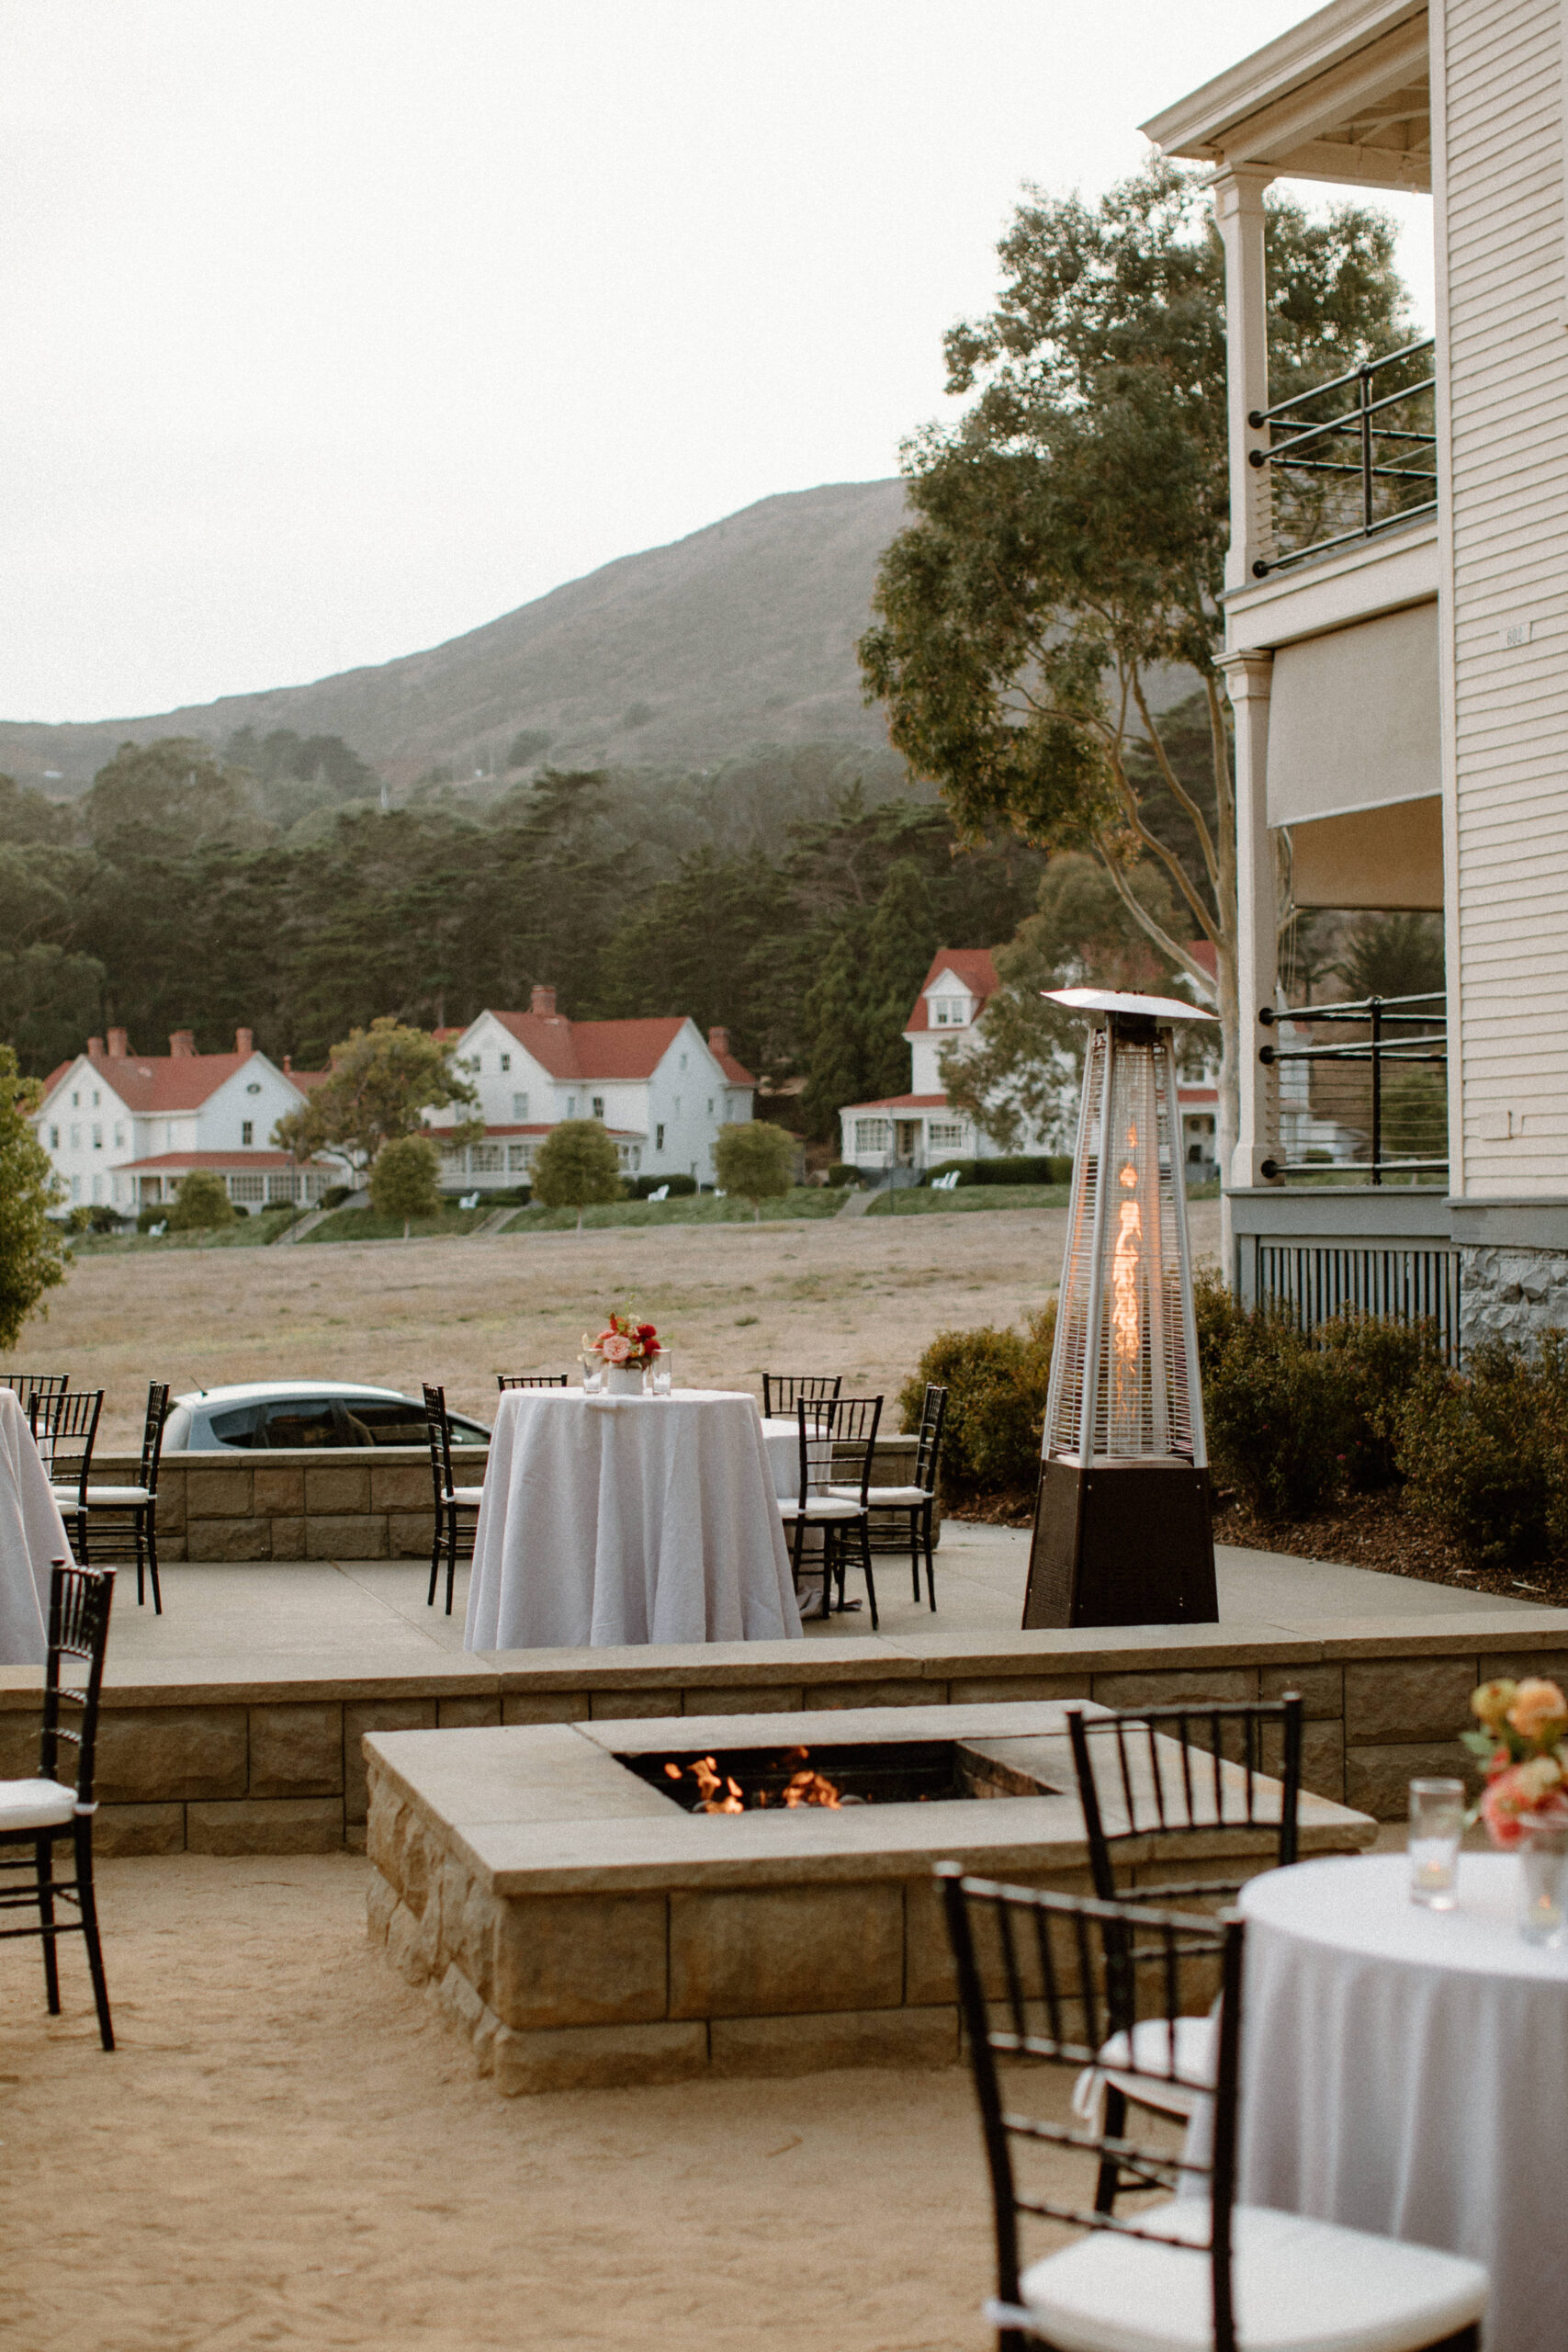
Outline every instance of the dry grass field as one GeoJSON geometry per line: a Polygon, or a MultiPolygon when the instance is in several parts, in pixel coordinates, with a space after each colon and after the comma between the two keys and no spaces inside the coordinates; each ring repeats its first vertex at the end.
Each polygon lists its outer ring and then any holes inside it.
{"type": "MultiPolygon", "coordinates": [[[[754,1385],[762,1368],[842,1372],[851,1389],[894,1395],[939,1329],[1014,1322],[1043,1303],[1060,1273],[1066,1211],[1054,1209],[987,1215],[613,1230],[562,1235],[96,1256],[81,1260],[14,1352],[19,1364],[68,1370],[73,1385],[106,1387],[103,1444],[128,1443],[139,1435],[147,1380],[166,1377],[177,1392],[241,1380],[346,1377],[417,1392],[421,1379],[442,1380],[455,1408],[480,1412],[493,1401],[498,1370],[574,1370],[581,1335],[611,1307],[632,1304],[661,1328],[682,1385],[754,1385]]],[[[1218,1203],[1192,1204],[1194,1239],[1200,1256],[1217,1247],[1218,1203]]]]}

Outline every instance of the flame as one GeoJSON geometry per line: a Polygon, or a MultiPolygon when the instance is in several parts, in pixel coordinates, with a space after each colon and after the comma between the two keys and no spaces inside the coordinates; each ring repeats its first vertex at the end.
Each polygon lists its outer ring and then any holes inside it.
{"type": "MultiPolygon", "coordinates": [[[[739,1814],[748,1808],[741,1786],[730,1776],[719,1776],[714,1755],[695,1759],[689,1769],[697,1785],[700,1799],[694,1810],[711,1814],[739,1814]]],[[[815,1806],[840,1809],[843,1802],[836,1785],[828,1778],[807,1767],[808,1750],[801,1747],[791,1752],[791,1760],[798,1759],[803,1768],[793,1774],[780,1795],[784,1807],[815,1806]]],[[[679,1781],[683,1776],[682,1767],[668,1760],[662,1769],[669,1779],[679,1781]]],[[[774,1801],[769,1792],[760,1792],[754,1804],[763,1809],[774,1801]]]]}
{"type": "MultiPolygon", "coordinates": [[[[1111,1266],[1112,1304],[1111,1317],[1115,1393],[1112,1410],[1119,1416],[1135,1413],[1137,1406],[1137,1376],[1142,1338],[1139,1284],[1144,1237],[1140,1204],[1134,1196],[1122,1200],[1111,1266]]],[[[1136,1192],[1139,1172],[1131,1159],[1119,1171],[1119,1184],[1129,1196],[1136,1192]]],[[[1136,1125],[1129,1122],[1125,1144],[1130,1154],[1137,1151],[1136,1125]]]]}

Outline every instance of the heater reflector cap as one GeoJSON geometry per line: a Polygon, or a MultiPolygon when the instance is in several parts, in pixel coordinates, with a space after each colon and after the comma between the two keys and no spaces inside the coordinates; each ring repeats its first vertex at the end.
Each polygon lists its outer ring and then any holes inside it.
{"type": "Polygon", "coordinates": [[[1134,993],[1078,987],[1042,991],[1043,996],[1069,1011],[1087,1014],[1121,1015],[1154,1021],[1161,1024],[1175,1022],[1216,1022],[1217,1015],[1188,1002],[1134,993]]]}

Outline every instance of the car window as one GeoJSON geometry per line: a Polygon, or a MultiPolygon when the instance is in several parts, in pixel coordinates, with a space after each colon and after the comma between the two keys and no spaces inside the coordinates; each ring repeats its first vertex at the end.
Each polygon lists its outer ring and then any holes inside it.
{"type": "Polygon", "coordinates": [[[287,1398],[273,1401],[265,1407],[265,1435],[255,1441],[274,1449],[340,1446],[345,1439],[340,1430],[334,1401],[330,1398],[287,1398]]]}
{"type": "Polygon", "coordinates": [[[209,1424],[213,1439],[220,1444],[238,1447],[253,1447],[266,1442],[258,1430],[263,1410],[259,1405],[253,1404],[211,1415],[209,1424]]]}
{"type": "Polygon", "coordinates": [[[491,1432],[482,1425],[457,1415],[449,1415],[453,1439],[457,1443],[479,1443],[488,1445],[491,1440],[491,1432]]]}
{"type": "Polygon", "coordinates": [[[404,1399],[374,1400],[352,1397],[343,1400],[348,1425],[348,1442],[384,1445],[423,1445],[426,1441],[426,1425],[422,1406],[404,1399]]]}

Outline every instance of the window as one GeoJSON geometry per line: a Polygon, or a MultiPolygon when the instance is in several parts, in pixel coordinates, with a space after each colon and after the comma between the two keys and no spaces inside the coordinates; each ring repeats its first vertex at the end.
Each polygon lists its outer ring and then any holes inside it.
{"type": "Polygon", "coordinates": [[[858,1153],[885,1152],[889,1147],[891,1139],[891,1123],[885,1119],[860,1119],[855,1122],[855,1147],[858,1153]]]}
{"type": "Polygon", "coordinates": [[[665,1126],[660,1124],[656,1126],[656,1136],[655,1147],[656,1152],[662,1153],[665,1144],[665,1126]]]}
{"type": "Polygon", "coordinates": [[[242,1130],[241,1140],[243,1148],[251,1148],[254,1143],[254,1122],[247,1120],[242,1123],[242,1130]]]}
{"type": "Polygon", "coordinates": [[[266,1196],[266,1179],[260,1172],[254,1174],[244,1173],[231,1175],[228,1180],[231,1200],[243,1203],[264,1203],[266,1196]]]}
{"type": "Polygon", "coordinates": [[[592,1107],[591,1115],[594,1119],[603,1123],[604,1116],[604,1098],[601,1095],[593,1095],[592,1099],[592,1107]]]}
{"type": "Polygon", "coordinates": [[[967,1026],[967,1000],[960,997],[940,997],[932,1000],[934,1023],[938,1026],[967,1026]]]}
{"type": "Polygon", "coordinates": [[[502,1074],[510,1072],[511,1067],[511,1057],[509,1052],[502,1052],[499,1058],[501,1070],[502,1074]]]}
{"type": "Polygon", "coordinates": [[[526,1122],[529,1116],[529,1094],[525,1091],[514,1091],[513,1095],[513,1118],[519,1122],[526,1122]]]}
{"type": "Polygon", "coordinates": [[[72,1107],[74,1109],[80,1109],[80,1093],[74,1091],[72,1095],[72,1107]]]}
{"type": "Polygon", "coordinates": [[[507,1164],[509,1172],[523,1172],[530,1169],[533,1154],[532,1144],[513,1144],[507,1147],[507,1164]]]}
{"type": "Polygon", "coordinates": [[[51,1151],[58,1151],[60,1148],[61,1133],[59,1125],[51,1125],[49,1130],[50,1143],[51,1151]]]}
{"type": "Polygon", "coordinates": [[[105,1196],[105,1181],[102,1175],[96,1173],[93,1179],[93,1198],[96,1203],[102,1202],[105,1196]]]}
{"type": "Polygon", "coordinates": [[[577,1099],[575,1094],[568,1094],[566,1114],[569,1119],[576,1116],[576,1104],[577,1099]]]}
{"type": "Polygon", "coordinates": [[[679,1068],[682,1073],[686,1070],[688,1064],[688,1057],[686,1053],[682,1052],[680,1057],[679,1068]]]}
{"type": "Polygon", "coordinates": [[[71,1179],[71,1196],[73,1202],[80,1202],[82,1191],[82,1180],[80,1175],[73,1175],[71,1179]]]}
{"type": "Polygon", "coordinates": [[[101,1124],[94,1123],[92,1130],[92,1148],[96,1150],[101,1150],[103,1147],[103,1129],[101,1124]]]}
{"type": "Polygon", "coordinates": [[[715,1100],[710,1095],[706,1102],[706,1113],[708,1117],[713,1117],[715,1107],[715,1100]]]}
{"type": "Polygon", "coordinates": [[[677,1094],[673,1099],[672,1109],[675,1116],[680,1117],[682,1110],[682,1097],[677,1094]]]}
{"type": "Polygon", "coordinates": [[[292,1171],[270,1174],[266,1181],[266,1197],[269,1202],[279,1203],[291,1203],[295,1196],[295,1181],[292,1171]]]}
{"type": "Polygon", "coordinates": [[[469,1155],[470,1171],[477,1173],[501,1172],[503,1163],[503,1149],[500,1145],[482,1144],[472,1147],[469,1155]]]}
{"type": "Polygon", "coordinates": [[[929,1143],[932,1149],[960,1148],[964,1140],[964,1128],[962,1122],[931,1120],[929,1125],[929,1143]]]}
{"type": "Polygon", "coordinates": [[[80,1149],[81,1146],[81,1130],[79,1125],[73,1125],[70,1130],[70,1146],[73,1150],[80,1149]]]}
{"type": "Polygon", "coordinates": [[[122,1125],[117,1123],[114,1127],[113,1134],[114,1148],[118,1150],[124,1148],[125,1144],[124,1130],[122,1125]]]}

